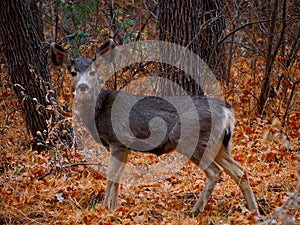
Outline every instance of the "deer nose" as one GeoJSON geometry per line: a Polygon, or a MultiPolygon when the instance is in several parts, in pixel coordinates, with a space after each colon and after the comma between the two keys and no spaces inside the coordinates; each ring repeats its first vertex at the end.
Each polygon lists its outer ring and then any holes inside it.
{"type": "Polygon", "coordinates": [[[80,83],[78,87],[79,91],[86,91],[90,88],[89,87],[87,84],[83,83],[81,85],[80,83]]]}

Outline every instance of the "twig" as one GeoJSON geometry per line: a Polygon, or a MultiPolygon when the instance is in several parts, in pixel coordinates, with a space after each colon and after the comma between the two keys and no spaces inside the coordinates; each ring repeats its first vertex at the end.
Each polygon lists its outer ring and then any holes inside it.
{"type": "MultiPolygon", "coordinates": [[[[142,26],[138,32],[137,37],[136,35],[136,40],[134,41],[138,41],[140,38],[142,32],[145,28],[147,24],[148,26],[149,21],[151,17],[151,15],[149,15],[145,22],[144,22],[142,26]]],[[[155,12],[157,9],[157,5],[154,10],[155,12]]]]}
{"type": "Polygon", "coordinates": [[[41,180],[52,173],[54,169],[53,168],[52,166],[50,170],[50,171],[45,174],[44,174],[36,179],[40,181],[41,180]]]}
{"type": "Polygon", "coordinates": [[[252,25],[266,22],[270,22],[270,19],[266,19],[268,20],[262,20],[250,22],[243,25],[230,32],[217,42],[217,43],[212,50],[209,58],[208,65],[210,65],[213,58],[216,50],[219,46],[221,44],[229,37],[237,32],[242,29],[248,26],[252,25]]]}
{"type": "Polygon", "coordinates": [[[294,82],[293,81],[293,85],[289,100],[287,105],[285,113],[283,117],[283,126],[281,127],[284,127],[286,122],[286,118],[288,114],[288,112],[290,108],[292,100],[294,96],[295,88],[296,90],[296,85],[300,83],[300,79],[298,80],[294,82]]]}
{"type": "Polygon", "coordinates": [[[288,207],[297,207],[299,203],[298,199],[300,188],[300,168],[298,171],[297,185],[295,193],[291,194],[290,195],[289,199],[279,208],[281,209],[276,210],[276,212],[272,217],[267,223],[268,225],[271,224],[276,224],[276,222],[275,218],[274,218],[276,214],[281,218],[281,220],[285,213],[285,208],[288,207]]]}
{"type": "MultiPolygon", "coordinates": [[[[71,167],[84,166],[101,166],[108,167],[108,165],[100,163],[73,163],[75,164],[70,164],[64,165],[60,167],[56,166],[55,169],[67,168],[71,167]]],[[[44,174],[37,178],[38,181],[39,179],[39,181],[43,179],[47,176],[51,174],[54,170],[54,167],[55,166],[51,167],[50,171],[44,174]]]]}
{"type": "Polygon", "coordinates": [[[108,166],[107,164],[97,163],[73,163],[75,164],[70,164],[62,166],[62,168],[72,167],[83,166],[101,166],[108,167],[108,166]]]}
{"type": "Polygon", "coordinates": [[[22,110],[21,106],[20,108],[17,108],[8,113],[6,116],[4,124],[7,125],[9,118],[11,114],[17,111],[22,110]]]}

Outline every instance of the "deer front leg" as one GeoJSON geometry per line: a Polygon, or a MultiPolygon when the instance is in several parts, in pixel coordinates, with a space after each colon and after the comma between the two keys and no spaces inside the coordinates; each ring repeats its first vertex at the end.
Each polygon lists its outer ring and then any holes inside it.
{"type": "Polygon", "coordinates": [[[118,203],[118,195],[119,185],[127,160],[129,151],[125,148],[121,146],[110,146],[110,156],[108,169],[107,174],[107,187],[104,202],[104,204],[109,210],[113,211],[117,207],[118,203]]]}
{"type": "Polygon", "coordinates": [[[115,183],[109,180],[107,180],[107,187],[104,202],[104,206],[106,207],[111,211],[115,210],[117,208],[118,204],[118,193],[119,183],[115,183]]]}

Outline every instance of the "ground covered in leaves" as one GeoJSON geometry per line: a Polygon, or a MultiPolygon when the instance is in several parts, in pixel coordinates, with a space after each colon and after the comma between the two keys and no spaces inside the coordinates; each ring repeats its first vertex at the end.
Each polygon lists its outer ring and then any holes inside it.
{"type": "MultiPolygon", "coordinates": [[[[103,205],[103,199],[106,185],[105,172],[107,165],[104,159],[99,160],[93,156],[94,163],[102,162],[99,166],[91,165],[91,161],[82,162],[88,152],[99,151],[98,156],[103,158],[107,156],[105,149],[90,140],[85,142],[81,150],[74,146],[68,149],[62,144],[58,144],[51,150],[38,153],[32,150],[31,139],[25,123],[23,113],[15,96],[9,79],[3,69],[1,76],[0,100],[0,224],[160,224],[268,224],[300,224],[300,213],[297,202],[299,198],[292,194],[297,193],[297,172],[300,168],[299,163],[299,139],[300,133],[299,90],[295,96],[293,109],[289,115],[289,121],[284,130],[281,129],[281,117],[268,116],[262,117],[255,114],[255,106],[252,102],[250,92],[256,94],[254,90],[250,89],[259,83],[259,79],[254,83],[250,76],[243,78],[238,87],[234,86],[228,90],[228,101],[234,106],[237,120],[233,143],[233,154],[236,160],[248,170],[250,181],[259,204],[261,216],[247,210],[243,196],[237,186],[230,177],[224,174],[218,184],[208,205],[200,216],[196,218],[189,216],[189,212],[203,188],[205,180],[204,174],[197,168],[185,160],[176,155],[159,157],[132,153],[129,162],[129,168],[120,189],[119,198],[119,208],[114,212],[108,212],[103,205]]],[[[238,72],[233,71],[233,80],[241,76],[238,72]]],[[[280,102],[274,101],[274,107],[280,107],[280,102]]],[[[59,100],[64,101],[65,96],[59,100]]]]}

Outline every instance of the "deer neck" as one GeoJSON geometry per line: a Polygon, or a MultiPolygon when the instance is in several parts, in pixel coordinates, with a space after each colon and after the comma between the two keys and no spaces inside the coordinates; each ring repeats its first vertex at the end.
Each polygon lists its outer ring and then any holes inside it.
{"type": "Polygon", "coordinates": [[[93,90],[91,90],[87,93],[82,93],[78,91],[75,92],[75,109],[78,113],[84,124],[92,136],[94,140],[98,142],[100,141],[96,127],[95,122],[95,109],[97,98],[99,91],[97,91],[97,88],[93,88],[93,90]]]}

